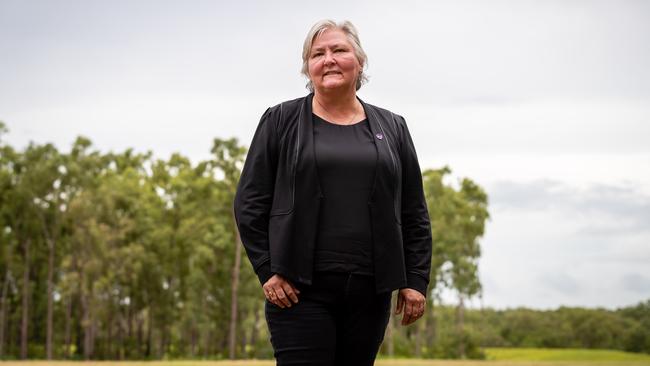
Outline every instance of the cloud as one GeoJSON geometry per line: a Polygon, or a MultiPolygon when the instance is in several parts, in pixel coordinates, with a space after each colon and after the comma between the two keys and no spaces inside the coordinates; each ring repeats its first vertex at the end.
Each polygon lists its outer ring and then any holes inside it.
{"type": "Polygon", "coordinates": [[[539,277],[539,282],[541,283],[554,292],[558,292],[567,295],[578,295],[581,291],[581,286],[579,282],[571,275],[567,273],[563,272],[548,272],[550,273],[545,273],[539,277]]]}
{"type": "Polygon", "coordinates": [[[482,277],[490,280],[484,283],[486,303],[497,307],[519,305],[541,308],[552,308],[559,305],[616,307],[628,305],[646,298],[650,292],[650,281],[645,274],[650,258],[650,197],[639,184],[624,183],[575,185],[557,180],[540,179],[526,182],[505,181],[495,182],[485,185],[490,201],[489,208],[492,218],[487,227],[485,237],[481,242],[483,256],[480,262],[482,277]]]}
{"type": "Polygon", "coordinates": [[[643,192],[639,186],[628,184],[613,185],[609,184],[593,184],[583,188],[576,187],[554,180],[537,180],[525,183],[502,181],[490,185],[488,192],[492,206],[501,210],[554,210],[589,219],[590,224],[579,229],[577,233],[585,234],[592,236],[632,234],[650,231],[650,195],[643,192]]]}
{"type": "Polygon", "coordinates": [[[620,278],[620,284],[622,288],[629,291],[639,293],[645,296],[650,296],[650,277],[636,273],[628,273],[620,278]]]}

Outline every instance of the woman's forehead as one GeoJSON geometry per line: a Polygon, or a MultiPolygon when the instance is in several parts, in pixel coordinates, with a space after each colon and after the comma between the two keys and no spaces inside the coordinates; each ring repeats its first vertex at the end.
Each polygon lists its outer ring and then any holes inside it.
{"type": "Polygon", "coordinates": [[[349,42],[344,32],[338,29],[326,29],[317,36],[314,40],[312,44],[312,49],[318,48],[331,47],[345,45],[349,46],[349,42]]]}

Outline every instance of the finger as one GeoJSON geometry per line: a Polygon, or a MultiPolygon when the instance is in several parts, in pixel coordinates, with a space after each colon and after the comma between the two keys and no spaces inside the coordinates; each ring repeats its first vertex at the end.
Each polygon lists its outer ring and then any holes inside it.
{"type": "Polygon", "coordinates": [[[291,285],[290,284],[285,282],[282,286],[283,289],[288,298],[295,303],[299,302],[298,301],[298,298],[295,293],[291,285]]]}
{"type": "Polygon", "coordinates": [[[395,309],[395,314],[400,314],[402,310],[404,303],[403,299],[401,294],[398,293],[397,297],[397,301],[395,309]]]}
{"type": "Polygon", "coordinates": [[[275,292],[272,292],[270,296],[269,297],[269,301],[277,306],[281,308],[285,308],[286,307],[278,298],[278,297],[275,292]]]}
{"type": "Polygon", "coordinates": [[[284,308],[284,305],[278,300],[276,295],[274,291],[272,290],[267,290],[266,292],[265,290],[266,297],[268,300],[270,302],[275,305],[279,307],[284,308]]]}
{"type": "Polygon", "coordinates": [[[267,300],[273,304],[281,308],[285,308],[285,306],[282,302],[278,300],[277,296],[272,284],[271,283],[275,276],[268,281],[263,285],[264,294],[267,300]]]}
{"type": "Polygon", "coordinates": [[[265,298],[272,302],[273,302],[273,293],[271,289],[269,288],[263,288],[263,290],[265,298]]]}
{"type": "Polygon", "coordinates": [[[283,309],[286,307],[282,302],[277,299],[275,299],[272,303],[279,307],[283,309]]]}
{"type": "Polygon", "coordinates": [[[414,305],[414,312],[415,314],[413,322],[420,318],[424,315],[424,304],[423,302],[419,302],[414,305]]]}
{"type": "Polygon", "coordinates": [[[423,316],[424,312],[423,306],[418,304],[419,305],[414,305],[413,309],[413,313],[411,323],[413,323],[419,319],[423,316]]]}
{"type": "Polygon", "coordinates": [[[407,325],[411,323],[412,321],[414,308],[412,302],[408,301],[405,301],[404,315],[402,321],[402,325],[407,325]]]}
{"type": "Polygon", "coordinates": [[[286,307],[291,307],[291,303],[284,291],[282,287],[278,287],[274,289],[278,300],[283,303],[286,307]]]}

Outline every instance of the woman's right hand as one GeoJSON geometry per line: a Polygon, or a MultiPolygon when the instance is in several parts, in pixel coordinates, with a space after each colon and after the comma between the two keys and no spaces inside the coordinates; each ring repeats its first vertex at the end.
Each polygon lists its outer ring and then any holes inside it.
{"type": "Polygon", "coordinates": [[[280,307],[280,308],[291,307],[292,303],[298,303],[298,299],[297,295],[301,292],[287,280],[279,274],[274,274],[263,286],[265,297],[272,303],[280,307]]]}

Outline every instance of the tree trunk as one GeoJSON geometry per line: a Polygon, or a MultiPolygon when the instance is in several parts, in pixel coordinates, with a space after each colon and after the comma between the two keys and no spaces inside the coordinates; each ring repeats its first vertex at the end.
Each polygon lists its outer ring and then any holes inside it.
{"type": "Polygon", "coordinates": [[[196,356],[197,340],[198,336],[197,335],[196,325],[194,321],[192,321],[191,324],[189,334],[190,341],[189,348],[189,355],[192,359],[196,356]]]}
{"type": "MultiPolygon", "coordinates": [[[[77,286],[77,299],[76,303],[79,309],[74,318],[75,331],[76,335],[75,340],[76,354],[81,355],[83,348],[83,339],[82,335],[84,334],[83,319],[84,305],[82,300],[83,294],[82,282],[83,280],[83,271],[79,266],[78,269],[79,280],[77,286]]],[[[76,260],[73,261],[76,263],[76,260]]]]}
{"type": "Polygon", "coordinates": [[[7,337],[6,344],[8,345],[7,350],[8,350],[14,345],[17,343],[15,339],[16,335],[17,335],[15,331],[11,331],[15,326],[14,322],[11,317],[8,316],[4,319],[6,319],[7,324],[6,328],[10,331],[7,332],[7,337]]]}
{"type": "Polygon", "coordinates": [[[242,329],[241,332],[240,340],[241,342],[241,350],[240,355],[242,355],[242,357],[246,357],[246,349],[248,338],[248,337],[247,333],[245,329],[242,329]]]}
{"type": "Polygon", "coordinates": [[[415,343],[415,350],[414,354],[416,358],[421,358],[422,356],[422,341],[424,337],[424,329],[426,325],[426,317],[422,318],[424,319],[420,319],[416,322],[415,343]]]}
{"type": "MultiPolygon", "coordinates": [[[[126,306],[126,315],[125,320],[127,324],[127,332],[126,339],[128,344],[132,344],[133,336],[133,318],[134,316],[131,302],[133,298],[131,295],[131,291],[129,289],[129,302],[126,306]]],[[[133,350],[128,347],[120,347],[124,354],[122,356],[129,359],[133,356],[133,350]]],[[[120,320],[119,324],[121,332],[122,322],[120,320]]],[[[124,338],[122,335],[122,344],[124,344],[124,338]]]]}
{"type": "Polygon", "coordinates": [[[7,300],[9,285],[10,275],[10,271],[8,266],[5,274],[5,278],[3,282],[2,291],[0,301],[0,358],[2,358],[4,354],[4,345],[5,325],[5,321],[7,310],[7,300]]]}
{"type": "MultiPolygon", "coordinates": [[[[127,317],[126,315],[127,323],[128,330],[127,337],[128,341],[132,340],[133,336],[133,328],[134,314],[132,306],[133,306],[132,302],[133,302],[134,297],[131,291],[130,289],[128,297],[129,300],[126,306],[127,317]]],[[[133,284],[133,282],[130,283],[133,284]]]]}
{"type": "Polygon", "coordinates": [[[65,337],[64,358],[68,359],[70,356],[71,337],[72,307],[73,298],[71,295],[68,300],[66,305],[65,322],[65,337]]]}
{"type": "Polygon", "coordinates": [[[95,315],[91,312],[90,316],[91,316],[89,327],[89,331],[88,333],[89,335],[87,339],[87,349],[88,359],[92,359],[94,356],[94,350],[96,334],[96,322],[94,316],[95,315]]]}
{"type": "Polygon", "coordinates": [[[151,305],[150,303],[147,309],[147,317],[148,315],[146,341],[145,358],[146,358],[150,357],[152,353],[152,348],[153,344],[152,333],[153,320],[152,309],[151,305]]]}
{"type": "Polygon", "coordinates": [[[82,319],[81,324],[83,332],[83,352],[85,360],[89,360],[92,356],[93,336],[92,331],[92,316],[91,312],[92,290],[88,290],[87,281],[87,277],[84,272],[83,266],[80,267],[80,286],[81,288],[80,299],[82,311],[82,319]]]}
{"type": "Polygon", "coordinates": [[[210,355],[211,348],[213,340],[212,337],[212,331],[208,329],[206,333],[207,333],[205,337],[205,343],[203,353],[203,357],[206,358],[210,355]]]}
{"type": "Polygon", "coordinates": [[[82,294],[82,303],[83,311],[82,320],[83,338],[84,360],[90,360],[92,352],[91,339],[91,331],[89,308],[90,304],[86,296],[82,294]]]}
{"type": "Polygon", "coordinates": [[[241,249],[242,245],[238,230],[235,227],[235,236],[236,240],[235,257],[232,273],[231,292],[231,313],[229,335],[229,359],[235,359],[237,317],[238,307],[238,295],[239,277],[241,257],[241,249]]]}
{"type": "Polygon", "coordinates": [[[387,345],[387,349],[388,357],[394,357],[394,336],[395,328],[394,323],[395,319],[394,310],[396,303],[396,297],[391,295],[391,302],[389,320],[386,331],[385,337],[387,345]]]}
{"type": "Polygon", "coordinates": [[[259,302],[258,304],[262,304],[262,306],[258,305],[255,307],[254,316],[254,326],[253,331],[251,335],[250,343],[253,347],[254,350],[256,350],[255,347],[257,344],[259,336],[260,329],[262,325],[261,322],[261,318],[260,313],[263,311],[263,302],[259,302]]]}
{"type": "Polygon", "coordinates": [[[167,325],[163,324],[160,329],[159,347],[157,351],[157,355],[158,359],[163,357],[165,353],[166,343],[166,326],[167,325]]]}
{"type": "MultiPolygon", "coordinates": [[[[53,332],[53,290],[54,286],[53,281],[56,237],[52,234],[55,232],[50,232],[43,212],[38,209],[35,211],[40,220],[44,240],[48,248],[48,263],[47,286],[47,299],[46,332],[46,359],[51,360],[52,358],[52,352],[53,344],[52,346],[53,332]]],[[[56,229],[57,224],[56,219],[53,226],[56,229]]],[[[54,207],[58,207],[57,203],[54,207]]]]}
{"type": "MultiPolygon", "coordinates": [[[[114,321],[114,317],[115,317],[112,304],[108,304],[106,311],[107,311],[106,317],[106,321],[105,326],[107,335],[106,340],[104,351],[105,357],[113,358],[114,360],[118,356],[113,354],[113,339],[115,338],[113,332],[114,324],[113,326],[114,321]]],[[[118,322],[119,324],[119,317],[120,315],[118,310],[117,314],[118,322]]]]}
{"type": "Polygon", "coordinates": [[[142,357],[143,343],[144,336],[143,335],[143,326],[144,318],[142,312],[143,311],[140,311],[137,318],[137,350],[137,357],[142,357]]]}
{"type": "Polygon", "coordinates": [[[121,361],[125,359],[125,355],[128,351],[125,348],[124,331],[122,325],[122,314],[118,310],[117,329],[117,343],[116,358],[121,361]]]}
{"type": "Polygon", "coordinates": [[[30,295],[29,284],[29,279],[30,263],[29,252],[31,239],[26,239],[23,244],[24,250],[24,260],[22,297],[22,312],[21,335],[21,348],[20,355],[21,359],[27,359],[28,341],[29,310],[29,299],[30,295]]]}
{"type": "Polygon", "coordinates": [[[437,332],[437,313],[435,309],[435,303],[432,298],[431,305],[430,320],[430,324],[427,328],[427,334],[428,346],[429,350],[433,350],[436,344],[438,335],[437,332]]]}
{"type": "Polygon", "coordinates": [[[465,359],[466,357],[465,341],[464,332],[464,299],[462,293],[459,296],[459,303],[457,309],[457,329],[459,337],[458,350],[460,359],[465,359]]]}
{"type": "Polygon", "coordinates": [[[46,344],[46,357],[49,361],[52,359],[53,339],[53,290],[54,286],[53,281],[55,249],[55,241],[49,238],[45,238],[48,245],[49,252],[48,259],[47,295],[47,309],[46,344]]]}

